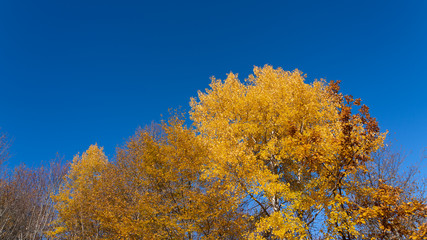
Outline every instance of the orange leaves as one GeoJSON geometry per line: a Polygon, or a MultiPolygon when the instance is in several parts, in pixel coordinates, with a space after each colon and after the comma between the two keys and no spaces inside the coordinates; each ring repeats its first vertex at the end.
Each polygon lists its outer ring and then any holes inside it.
{"type": "Polygon", "coordinates": [[[378,188],[367,188],[365,194],[371,199],[370,202],[374,203],[367,207],[361,207],[357,210],[359,215],[358,220],[360,223],[364,224],[368,221],[375,221],[378,225],[381,231],[376,235],[380,237],[400,236],[401,238],[405,237],[423,235],[424,228],[421,224],[418,229],[414,229],[411,225],[415,223],[412,219],[417,218],[425,219],[427,216],[427,208],[426,204],[416,199],[412,199],[411,201],[405,201],[402,194],[402,189],[384,184],[380,179],[378,188]]]}

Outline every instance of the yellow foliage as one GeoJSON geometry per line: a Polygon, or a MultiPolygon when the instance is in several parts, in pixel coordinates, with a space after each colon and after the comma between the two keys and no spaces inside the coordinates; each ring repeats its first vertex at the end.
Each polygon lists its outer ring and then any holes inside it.
{"type": "Polygon", "coordinates": [[[53,196],[59,215],[50,236],[66,239],[314,239],[346,239],[386,237],[388,233],[413,239],[424,239],[427,231],[426,224],[408,227],[414,217],[426,219],[426,203],[413,199],[403,199],[399,188],[382,183],[377,187],[372,186],[360,176],[368,176],[373,153],[382,146],[386,134],[380,132],[376,119],[370,116],[368,107],[360,104],[360,100],[340,94],[338,82],[319,80],[307,83],[304,74],[297,70],[291,72],[266,66],[254,68],[254,73],[241,83],[237,74],[230,73],[224,81],[213,78],[209,88],[191,100],[190,118],[194,125],[189,129],[182,118],[175,116],[168,121],[137,132],[118,153],[115,163],[109,163],[100,148],[92,146],[80,157],[76,155],[61,191],[53,196]],[[360,229],[378,225],[375,234],[365,234],[360,229]]]}
{"type": "Polygon", "coordinates": [[[64,178],[64,183],[57,194],[51,197],[56,203],[55,207],[58,212],[58,218],[53,224],[55,229],[47,234],[56,239],[101,239],[103,232],[102,228],[96,217],[96,210],[98,200],[94,194],[96,188],[101,174],[107,166],[108,162],[107,158],[103,152],[103,149],[95,145],[91,145],[87,151],[80,156],[75,156],[71,164],[69,172],[64,178]]]}
{"type": "Polygon", "coordinates": [[[230,73],[225,81],[214,79],[205,93],[199,92],[198,99],[192,98],[190,116],[209,149],[210,158],[209,167],[209,176],[227,179],[226,183],[229,188],[238,187],[238,191],[248,199],[254,200],[251,204],[257,209],[255,219],[263,219],[256,224],[255,236],[267,236],[305,238],[310,236],[308,229],[318,215],[325,215],[326,236],[340,234],[357,235],[351,214],[347,212],[349,198],[340,193],[343,189],[355,187],[353,181],[354,175],[364,169],[364,163],[370,160],[370,154],[380,147],[385,136],[379,132],[375,120],[370,117],[367,107],[363,106],[358,114],[351,113],[354,104],[359,104],[361,100],[354,100],[350,97],[345,97],[338,93],[338,85],[333,82],[329,85],[323,80],[305,83],[305,76],[298,70],[291,72],[266,66],[262,68],[254,67],[254,73],[243,84],[239,81],[236,74],[230,73]]]}

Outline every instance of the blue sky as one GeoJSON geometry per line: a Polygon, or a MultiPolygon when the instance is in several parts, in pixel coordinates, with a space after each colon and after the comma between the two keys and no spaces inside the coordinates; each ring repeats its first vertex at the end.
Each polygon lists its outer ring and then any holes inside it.
{"type": "Polygon", "coordinates": [[[299,69],[308,75],[308,81],[318,78],[341,80],[343,92],[361,98],[378,120],[383,131],[388,129],[397,145],[407,152],[409,162],[416,162],[427,145],[427,109],[425,105],[427,98],[427,3],[422,1],[220,1],[36,1],[4,0],[0,2],[0,128],[13,139],[11,165],[24,163],[33,167],[54,158],[57,152],[69,160],[77,153],[85,151],[91,143],[99,143],[111,158],[114,154],[116,146],[122,145],[138,126],[144,126],[161,119],[161,114],[167,115],[169,108],[188,107],[189,99],[208,86],[211,75],[221,79],[230,71],[238,73],[242,80],[251,72],[254,65],[260,66],[268,64],[288,70],[299,69]]]}

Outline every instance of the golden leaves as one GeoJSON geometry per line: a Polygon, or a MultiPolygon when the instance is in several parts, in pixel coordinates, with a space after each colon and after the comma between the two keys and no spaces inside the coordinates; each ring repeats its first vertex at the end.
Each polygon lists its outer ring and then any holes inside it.
{"type": "MultiPolygon", "coordinates": [[[[370,170],[367,165],[372,161],[371,155],[382,146],[386,134],[380,132],[375,118],[370,116],[368,107],[361,105],[361,100],[339,94],[339,82],[317,80],[309,84],[305,82],[306,75],[297,70],[291,72],[266,66],[254,68],[254,73],[244,82],[239,81],[237,74],[230,73],[224,81],[213,78],[209,88],[190,101],[190,117],[193,122],[193,128],[186,127],[184,119],[174,116],[169,121],[137,132],[117,154],[117,161],[109,165],[101,149],[91,146],[81,159],[77,156],[70,169],[67,183],[58,195],[54,197],[60,217],[54,236],[72,232],[76,236],[89,230],[99,238],[110,239],[199,239],[240,238],[263,239],[279,238],[294,239],[311,239],[315,237],[327,239],[347,239],[363,237],[358,230],[379,219],[381,231],[395,231],[402,228],[396,221],[416,216],[425,217],[425,203],[414,200],[402,201],[399,189],[383,183],[377,188],[370,187],[362,176],[368,176],[370,170]],[[76,227],[83,227],[87,230],[81,231],[76,227]]],[[[418,232],[397,232],[419,240],[427,232],[425,225],[420,225],[418,232]]]]}
{"type": "Polygon", "coordinates": [[[100,176],[107,166],[108,162],[107,158],[103,152],[103,149],[95,145],[91,145],[87,151],[80,156],[76,155],[73,160],[68,173],[64,178],[64,184],[56,195],[53,195],[52,198],[56,203],[55,207],[58,212],[58,218],[54,223],[55,229],[48,235],[60,239],[97,239],[101,234],[102,230],[97,219],[96,214],[97,202],[100,200],[96,198],[95,191],[98,186],[100,176]]]}
{"type": "MultiPolygon", "coordinates": [[[[235,74],[229,74],[225,81],[213,79],[211,86],[205,93],[199,93],[198,99],[192,99],[190,115],[210,151],[210,169],[221,169],[214,172],[216,176],[223,176],[231,187],[240,186],[242,194],[248,194],[262,214],[267,208],[269,212],[263,219],[263,226],[268,222],[273,230],[278,222],[267,220],[287,212],[297,213],[301,224],[293,230],[289,228],[285,231],[302,234],[314,220],[310,217],[314,213],[319,214],[318,208],[329,216],[331,221],[340,225],[346,234],[357,235],[354,224],[351,224],[352,215],[343,210],[350,203],[337,200],[330,196],[342,196],[337,192],[349,187],[354,187],[353,175],[365,169],[364,162],[369,161],[369,154],[381,145],[384,137],[375,126],[375,119],[370,118],[367,107],[362,107],[360,116],[352,113],[353,105],[359,106],[361,100],[339,94],[339,82],[332,82],[328,85],[322,80],[307,84],[303,78],[307,77],[297,70],[289,72],[266,65],[262,68],[254,67],[254,75],[250,75],[245,84],[240,82],[235,74]],[[303,201],[313,203],[311,207],[302,204],[303,201]],[[340,219],[333,218],[339,209],[340,219]]],[[[256,231],[267,231],[268,227],[262,227],[256,231]]]]}

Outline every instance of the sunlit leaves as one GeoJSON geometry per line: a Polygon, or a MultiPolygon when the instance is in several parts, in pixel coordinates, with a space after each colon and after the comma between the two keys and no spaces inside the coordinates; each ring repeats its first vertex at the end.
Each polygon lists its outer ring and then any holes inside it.
{"type": "Polygon", "coordinates": [[[96,145],[92,145],[82,156],[75,156],[68,173],[64,178],[64,183],[58,194],[51,196],[56,203],[55,207],[58,212],[58,219],[53,223],[55,228],[49,235],[59,239],[99,239],[103,233],[102,227],[97,219],[97,198],[94,194],[99,183],[99,179],[102,173],[107,166],[108,162],[103,150],[96,145]]]}
{"type": "Polygon", "coordinates": [[[362,106],[359,113],[353,115],[354,106],[360,105],[360,101],[340,94],[338,84],[333,82],[329,85],[323,80],[309,84],[305,82],[305,76],[298,70],[291,72],[266,66],[262,68],[254,67],[254,73],[244,83],[240,82],[235,74],[230,73],[225,81],[213,79],[209,89],[205,93],[199,92],[198,98],[191,101],[191,118],[210,150],[212,175],[226,178],[230,187],[239,186],[239,191],[247,197],[258,210],[254,219],[262,219],[256,226],[260,236],[271,236],[284,237],[284,231],[287,237],[305,238],[310,235],[308,230],[318,216],[326,217],[324,233],[324,237],[342,234],[356,236],[357,232],[348,208],[348,199],[354,186],[354,174],[365,169],[364,165],[370,158],[370,154],[381,146],[384,136],[379,130],[374,119],[370,117],[367,107],[362,106]]]}
{"type": "Polygon", "coordinates": [[[169,121],[140,130],[118,151],[114,163],[108,163],[105,156],[97,146],[91,146],[87,152],[74,160],[61,192],[54,196],[59,216],[51,236],[76,239],[320,239],[358,239],[367,237],[382,238],[397,236],[402,238],[421,239],[426,235],[426,205],[422,199],[403,196],[401,187],[385,182],[372,170],[373,156],[382,146],[386,134],[381,132],[375,119],[369,114],[369,108],[351,96],[345,96],[339,92],[339,82],[320,80],[307,83],[305,74],[297,70],[291,72],[266,66],[254,68],[254,73],[241,83],[237,74],[230,73],[224,81],[213,78],[209,88],[191,100],[190,118],[194,124],[189,128],[182,117],[173,116],[169,121]],[[380,184],[374,184],[375,178],[380,184]]]}

